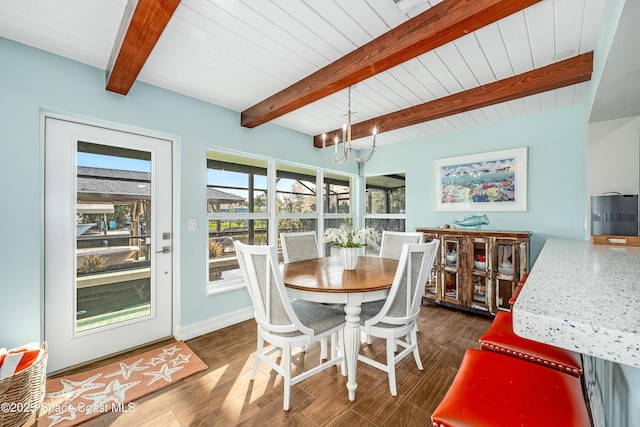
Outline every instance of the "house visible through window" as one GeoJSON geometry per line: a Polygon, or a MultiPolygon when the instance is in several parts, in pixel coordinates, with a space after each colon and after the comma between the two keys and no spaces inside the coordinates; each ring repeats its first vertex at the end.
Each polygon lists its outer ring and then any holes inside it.
{"type": "MultiPolygon", "coordinates": [[[[208,151],[207,156],[208,267],[208,279],[213,284],[233,284],[241,282],[241,274],[235,253],[233,242],[237,240],[249,244],[278,244],[280,252],[279,233],[286,232],[315,231],[320,243],[326,227],[338,227],[344,222],[353,221],[352,202],[353,176],[346,175],[294,164],[224,152],[208,151]]],[[[322,255],[332,254],[329,246],[319,248],[322,255]]]]}
{"type": "Polygon", "coordinates": [[[209,281],[240,279],[241,275],[233,244],[234,239],[249,244],[269,244],[268,227],[269,223],[268,198],[268,161],[220,153],[209,153],[207,161],[207,211],[209,215],[208,228],[208,273],[209,281]]]}

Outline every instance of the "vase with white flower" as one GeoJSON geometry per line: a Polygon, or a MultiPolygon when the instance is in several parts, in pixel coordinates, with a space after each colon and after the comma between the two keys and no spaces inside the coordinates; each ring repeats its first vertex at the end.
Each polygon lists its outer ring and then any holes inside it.
{"type": "Polygon", "coordinates": [[[344,223],[338,228],[330,228],[326,230],[323,241],[332,244],[341,248],[340,254],[343,267],[346,270],[353,270],[357,267],[358,249],[367,245],[377,243],[380,239],[380,235],[375,229],[366,227],[358,230],[353,229],[352,223],[344,223]]]}

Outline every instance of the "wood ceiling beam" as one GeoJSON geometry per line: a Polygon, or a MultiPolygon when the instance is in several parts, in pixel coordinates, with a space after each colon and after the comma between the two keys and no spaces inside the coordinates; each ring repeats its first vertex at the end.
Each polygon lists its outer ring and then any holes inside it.
{"type": "MultiPolygon", "coordinates": [[[[385,132],[476,109],[556,89],[590,80],[593,69],[593,52],[589,52],[547,66],[511,77],[402,110],[388,114],[352,125],[352,140],[370,136],[375,125],[379,134],[385,132]]],[[[334,145],[334,137],[338,136],[338,142],[342,142],[342,128],[327,132],[326,142],[327,146],[334,145]]],[[[315,135],[314,140],[314,147],[322,148],[322,135],[315,135]]]]}
{"type": "Polygon", "coordinates": [[[247,109],[241,113],[241,123],[243,127],[253,128],[311,103],[405,62],[532,5],[541,0],[445,0],[420,14],[301,80],[270,97],[247,109]]]}
{"type": "Polygon", "coordinates": [[[128,93],[157,42],[181,0],[129,0],[120,27],[107,69],[107,77],[106,90],[124,95],[128,93]]]}

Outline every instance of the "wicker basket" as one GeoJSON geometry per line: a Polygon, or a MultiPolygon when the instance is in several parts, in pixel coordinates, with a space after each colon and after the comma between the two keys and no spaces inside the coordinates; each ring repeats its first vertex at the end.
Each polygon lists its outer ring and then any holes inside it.
{"type": "Polygon", "coordinates": [[[23,425],[33,413],[38,413],[45,396],[47,359],[48,355],[46,341],[42,345],[43,355],[36,363],[12,376],[0,380],[0,427],[19,426],[23,425]]]}

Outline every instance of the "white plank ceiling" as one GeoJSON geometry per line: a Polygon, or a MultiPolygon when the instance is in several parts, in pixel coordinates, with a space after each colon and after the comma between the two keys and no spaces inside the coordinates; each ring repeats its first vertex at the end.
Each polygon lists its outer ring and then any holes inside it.
{"type": "MultiPolygon", "coordinates": [[[[240,112],[289,86],[436,4],[440,1],[403,0],[404,11],[391,0],[183,0],[140,73],[138,80],[240,112]]],[[[352,88],[352,109],[355,123],[529,71],[595,49],[606,0],[544,0],[531,7],[362,82],[352,88]]],[[[42,49],[105,70],[128,0],[1,0],[0,5],[0,36],[42,49]]],[[[377,142],[382,145],[552,110],[582,102],[585,83],[572,86],[380,134],[377,142]]],[[[313,136],[340,127],[347,109],[347,89],[273,120],[278,124],[313,136]]]]}

